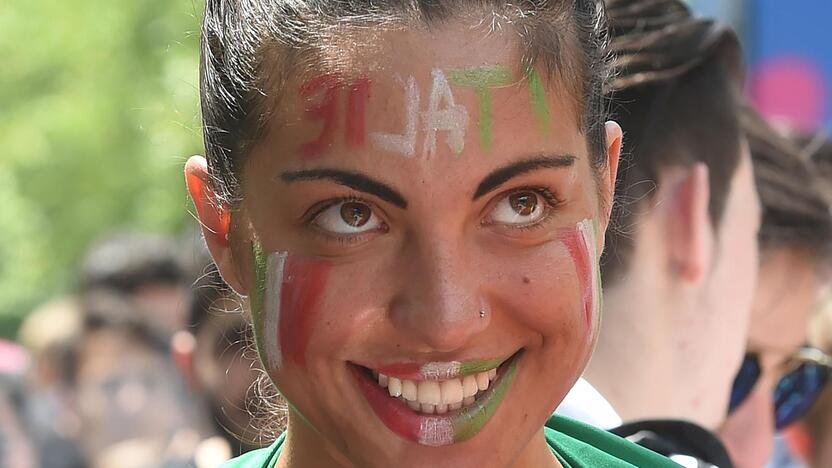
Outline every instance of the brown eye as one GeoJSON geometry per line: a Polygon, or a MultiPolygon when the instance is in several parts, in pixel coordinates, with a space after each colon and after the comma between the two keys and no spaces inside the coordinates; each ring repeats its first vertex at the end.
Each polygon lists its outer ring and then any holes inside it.
{"type": "Polygon", "coordinates": [[[345,200],[334,204],[325,209],[317,215],[313,221],[313,224],[326,231],[337,235],[356,234],[376,230],[383,226],[381,219],[377,216],[370,204],[359,201],[345,200]]]}
{"type": "Polygon", "coordinates": [[[371,209],[366,204],[354,202],[346,202],[341,205],[340,214],[342,219],[350,226],[356,228],[362,227],[371,219],[372,213],[371,209]]]}
{"type": "Polygon", "coordinates": [[[511,207],[517,215],[525,217],[532,215],[538,207],[538,194],[531,192],[519,192],[509,196],[509,203],[511,207]]]}
{"type": "Polygon", "coordinates": [[[532,190],[520,190],[503,196],[494,207],[488,218],[489,221],[498,224],[517,226],[535,224],[545,217],[547,210],[544,208],[546,203],[541,194],[532,190]]]}

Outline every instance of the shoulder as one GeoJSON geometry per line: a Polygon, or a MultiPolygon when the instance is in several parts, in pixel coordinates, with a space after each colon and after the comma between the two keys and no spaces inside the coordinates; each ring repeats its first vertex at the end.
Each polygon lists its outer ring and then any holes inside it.
{"type": "Polygon", "coordinates": [[[613,434],[561,416],[553,415],[546,424],[545,430],[547,441],[560,457],[565,467],[575,468],[601,466],[608,467],[671,468],[679,468],[677,464],[664,457],[613,434]]]}
{"type": "Polygon", "coordinates": [[[220,468],[272,468],[275,464],[279,455],[283,439],[281,435],[271,446],[251,451],[224,463],[220,468]]]}

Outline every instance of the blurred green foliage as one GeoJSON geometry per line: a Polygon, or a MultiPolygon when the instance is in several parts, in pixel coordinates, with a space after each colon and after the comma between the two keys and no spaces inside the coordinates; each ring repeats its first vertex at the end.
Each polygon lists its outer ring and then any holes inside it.
{"type": "Polygon", "coordinates": [[[4,3],[0,11],[0,336],[9,336],[22,316],[41,301],[72,288],[76,264],[91,241],[114,229],[140,229],[148,231],[176,233],[191,223],[180,170],[187,156],[201,151],[198,106],[198,34],[202,5],[200,0],[143,0],[134,2],[29,0],[4,3]]]}

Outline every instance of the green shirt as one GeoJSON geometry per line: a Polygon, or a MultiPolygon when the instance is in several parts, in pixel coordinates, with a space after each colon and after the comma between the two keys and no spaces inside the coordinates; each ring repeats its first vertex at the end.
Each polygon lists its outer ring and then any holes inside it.
{"type": "MultiPolygon", "coordinates": [[[[606,468],[627,467],[652,468],[680,468],[677,464],[664,457],[610,433],[555,414],[549,419],[544,429],[546,440],[564,468],[602,467],[606,468]]],[[[278,459],[285,436],[285,432],[269,447],[247,453],[224,464],[221,468],[273,468],[278,459]]]]}

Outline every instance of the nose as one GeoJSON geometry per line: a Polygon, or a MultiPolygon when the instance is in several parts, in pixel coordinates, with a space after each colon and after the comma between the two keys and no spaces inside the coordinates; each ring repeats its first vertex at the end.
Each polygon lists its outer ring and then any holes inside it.
{"type": "Polygon", "coordinates": [[[461,348],[475,336],[486,328],[491,319],[492,313],[482,293],[480,281],[486,277],[471,261],[462,241],[455,241],[436,234],[409,243],[400,257],[398,267],[402,281],[390,308],[390,319],[396,329],[426,353],[440,352],[452,352],[461,348]]]}
{"type": "Polygon", "coordinates": [[[773,449],[774,431],[774,410],[772,392],[772,385],[759,385],[752,394],[738,407],[729,416],[720,433],[732,459],[737,468],[758,468],[766,465],[773,449]]]}

